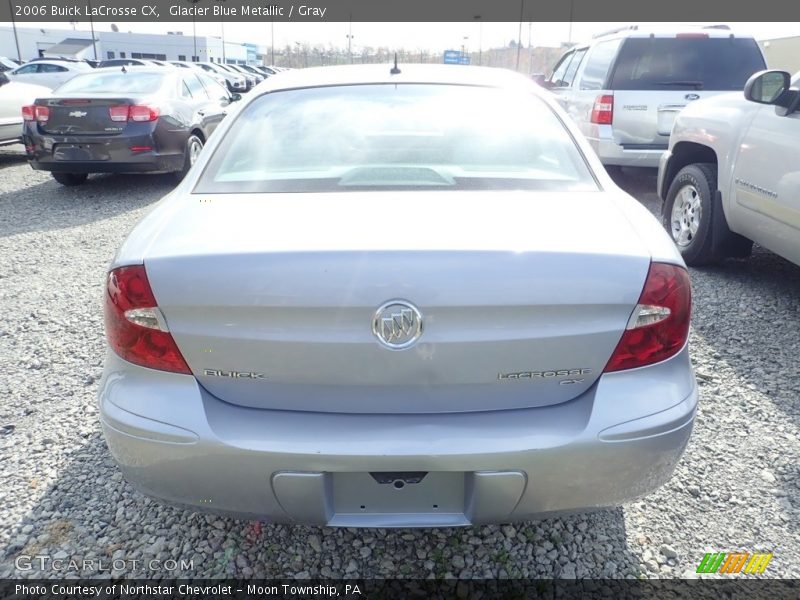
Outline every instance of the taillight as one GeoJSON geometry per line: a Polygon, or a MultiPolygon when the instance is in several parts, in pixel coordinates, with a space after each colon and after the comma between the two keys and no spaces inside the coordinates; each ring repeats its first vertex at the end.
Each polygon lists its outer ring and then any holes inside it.
{"type": "Polygon", "coordinates": [[[49,120],[50,112],[49,107],[43,106],[35,106],[35,117],[36,121],[41,123],[45,123],[49,120]]]}
{"type": "Polygon", "coordinates": [[[110,346],[121,358],[137,365],[154,369],[185,374],[192,374],[180,352],[157,305],[143,265],[117,268],[111,271],[108,276],[104,307],[106,334],[110,346]]]}
{"type": "Polygon", "coordinates": [[[160,108],[146,105],[117,105],[109,107],[109,116],[112,121],[119,122],[131,121],[138,122],[146,122],[155,121],[160,116],[160,108]]]}
{"type": "Polygon", "coordinates": [[[159,116],[160,112],[159,108],[145,105],[134,105],[129,107],[129,121],[142,122],[155,121],[159,116]]]}
{"type": "Polygon", "coordinates": [[[29,122],[34,120],[35,116],[35,106],[32,105],[22,106],[21,112],[22,112],[23,121],[29,122]]]}
{"type": "Polygon", "coordinates": [[[600,95],[595,100],[591,113],[591,122],[597,124],[612,124],[613,120],[613,95],[600,95]]]}
{"type": "Polygon", "coordinates": [[[119,122],[124,122],[128,120],[129,109],[129,105],[118,105],[109,107],[109,116],[112,121],[119,122]]]}
{"type": "Polygon", "coordinates": [[[611,372],[645,366],[664,360],[678,353],[683,347],[688,337],[691,307],[691,293],[689,277],[685,269],[674,265],[652,262],[642,292],[624,333],[603,372],[611,372]]]}

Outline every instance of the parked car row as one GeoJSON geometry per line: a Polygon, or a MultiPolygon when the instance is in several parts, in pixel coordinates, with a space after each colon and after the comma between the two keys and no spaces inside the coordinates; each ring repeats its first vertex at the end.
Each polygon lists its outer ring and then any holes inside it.
{"type": "Polygon", "coordinates": [[[166,61],[151,59],[125,58],[110,59],[98,62],[65,58],[36,58],[21,66],[0,56],[0,71],[5,71],[9,79],[39,85],[53,89],[77,75],[95,68],[139,66],[158,67],[195,66],[213,74],[219,79],[224,79],[229,90],[233,92],[248,91],[258,83],[278,72],[275,68],[207,62],[200,63],[181,61],[166,61]]]}
{"type": "MultiPolygon", "coordinates": [[[[216,63],[197,63],[182,61],[164,61],[128,58],[102,61],[96,66],[88,61],[64,57],[54,58],[36,58],[21,65],[5,57],[0,57],[0,145],[22,142],[24,115],[31,116],[31,112],[22,109],[33,105],[36,98],[43,99],[62,91],[62,86],[70,83],[76,77],[98,73],[112,68],[129,70],[154,69],[169,71],[188,68],[196,77],[190,77],[188,73],[183,73],[183,79],[190,83],[189,90],[198,91],[195,81],[199,80],[208,94],[224,103],[233,101],[238,93],[249,91],[255,84],[285,69],[276,67],[258,67],[241,65],[238,69],[229,64],[225,67],[216,63]],[[208,77],[219,85],[213,86],[208,83],[208,77]]],[[[77,183],[85,179],[81,171],[77,176],[60,175],[56,178],[63,182],[77,183]]],[[[106,167],[95,169],[99,171],[115,171],[116,160],[111,160],[106,167]]],[[[90,81],[112,81],[107,76],[93,79],[80,79],[81,85],[90,81]]],[[[210,132],[207,123],[201,130],[204,134],[200,139],[205,140],[210,132]]],[[[105,91],[112,94],[128,91],[111,89],[105,91]]],[[[33,140],[40,132],[32,130],[29,134],[33,140]]],[[[76,91],[72,85],[65,88],[71,93],[76,91]]],[[[33,117],[31,122],[44,123],[33,117]]],[[[128,81],[136,77],[115,80],[128,81]]],[[[202,94],[200,100],[206,100],[202,94]]]]}
{"type": "Polygon", "coordinates": [[[663,201],[663,223],[688,265],[703,265],[729,257],[748,256],[754,242],[800,265],[800,149],[796,142],[800,133],[800,75],[768,70],[762,51],[752,36],[736,34],[723,27],[670,30],[643,30],[634,26],[603,34],[566,52],[555,66],[550,76],[537,78],[540,84],[551,91],[590,143],[608,171],[625,166],[659,167],[658,192],[663,201]]]}

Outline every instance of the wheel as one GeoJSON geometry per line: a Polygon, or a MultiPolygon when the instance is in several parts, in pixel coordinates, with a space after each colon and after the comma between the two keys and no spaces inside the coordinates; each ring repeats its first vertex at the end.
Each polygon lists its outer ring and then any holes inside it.
{"type": "Polygon", "coordinates": [[[76,186],[82,184],[87,180],[88,174],[86,173],[74,173],[52,172],[53,178],[59,183],[65,186],[76,186]]]}
{"type": "Polygon", "coordinates": [[[184,164],[181,170],[176,173],[176,177],[180,180],[184,178],[196,161],[203,148],[203,141],[196,135],[190,135],[186,143],[184,154],[184,164]]]}
{"type": "Polygon", "coordinates": [[[710,163],[699,163],[684,167],[672,181],[663,207],[662,218],[665,227],[672,237],[687,264],[694,266],[713,263],[721,257],[715,255],[712,245],[713,196],[717,188],[717,166],[710,163]]]}

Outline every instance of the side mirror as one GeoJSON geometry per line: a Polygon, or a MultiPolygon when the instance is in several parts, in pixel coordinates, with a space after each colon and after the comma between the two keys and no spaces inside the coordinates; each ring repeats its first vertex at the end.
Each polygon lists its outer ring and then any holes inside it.
{"type": "Polygon", "coordinates": [[[230,101],[233,102],[240,101],[242,98],[241,94],[240,94],[236,92],[232,92],[230,96],[230,101]]]}
{"type": "Polygon", "coordinates": [[[788,102],[786,96],[786,92],[789,91],[791,79],[789,73],[784,71],[770,70],[764,70],[756,73],[749,78],[744,87],[744,94],[746,99],[755,103],[773,105],[788,106],[788,102]]]}

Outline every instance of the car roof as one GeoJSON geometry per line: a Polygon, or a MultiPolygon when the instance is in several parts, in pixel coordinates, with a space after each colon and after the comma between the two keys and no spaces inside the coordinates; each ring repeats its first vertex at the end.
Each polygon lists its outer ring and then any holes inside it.
{"type": "MultiPolygon", "coordinates": [[[[162,67],[143,65],[124,65],[125,73],[151,73],[166,76],[174,75],[179,72],[176,70],[167,70],[162,67]]],[[[100,67],[93,69],[92,73],[122,72],[123,66],[115,65],[114,66],[100,67]]]]}
{"type": "Polygon", "coordinates": [[[259,85],[260,89],[270,89],[275,90],[308,87],[320,87],[338,85],[378,84],[389,83],[409,83],[467,85],[494,87],[518,87],[523,86],[539,93],[541,89],[524,76],[512,71],[498,68],[454,65],[406,64],[398,63],[399,74],[391,74],[393,64],[355,65],[331,66],[288,70],[283,72],[280,78],[268,78],[259,85]]]}
{"type": "Polygon", "coordinates": [[[23,65],[20,65],[16,68],[19,68],[33,64],[50,64],[65,67],[76,67],[80,68],[85,67],[88,69],[94,69],[90,65],[82,61],[62,60],[63,59],[41,59],[29,61],[23,65]]]}
{"type": "Polygon", "coordinates": [[[753,35],[738,33],[726,26],[678,26],[660,25],[644,27],[635,25],[596,34],[588,43],[592,43],[609,39],[628,38],[674,38],[680,34],[704,34],[709,38],[727,38],[734,37],[740,39],[752,39],[753,35]]]}

